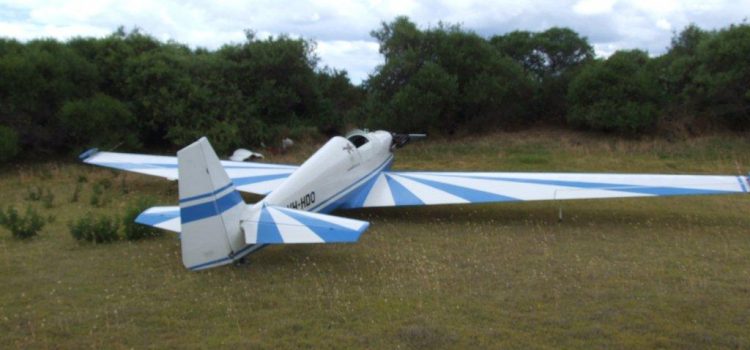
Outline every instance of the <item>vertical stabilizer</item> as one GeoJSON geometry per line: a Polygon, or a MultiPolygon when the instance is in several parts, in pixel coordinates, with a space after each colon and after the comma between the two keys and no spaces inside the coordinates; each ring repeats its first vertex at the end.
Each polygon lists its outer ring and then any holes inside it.
{"type": "Polygon", "coordinates": [[[181,227],[181,239],[183,263],[189,269],[198,270],[230,263],[237,252],[245,246],[245,239],[240,227],[240,219],[246,207],[242,198],[231,181],[207,139],[203,137],[192,144],[178,151],[179,196],[181,227]]]}

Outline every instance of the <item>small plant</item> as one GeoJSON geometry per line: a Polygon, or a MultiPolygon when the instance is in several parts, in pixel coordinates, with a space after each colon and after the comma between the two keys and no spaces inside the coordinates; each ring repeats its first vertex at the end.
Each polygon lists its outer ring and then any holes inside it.
{"type": "Polygon", "coordinates": [[[90,199],[90,204],[93,206],[101,206],[107,204],[109,197],[103,194],[108,190],[112,189],[112,181],[108,178],[103,178],[94,182],[92,189],[92,195],[90,199]]]}
{"type": "Polygon", "coordinates": [[[143,197],[131,203],[127,208],[124,215],[123,220],[124,237],[128,240],[137,240],[151,237],[155,237],[159,235],[160,231],[158,230],[135,222],[136,217],[142,212],[153,205],[153,199],[149,197],[143,197]]]}
{"type": "Polygon", "coordinates": [[[94,206],[98,206],[101,204],[103,204],[101,198],[103,191],[102,187],[97,183],[93,185],[92,190],[92,194],[90,198],[90,205],[94,206]]]}
{"type": "Polygon", "coordinates": [[[95,185],[99,185],[102,189],[107,190],[111,189],[112,187],[112,181],[108,178],[103,178],[96,181],[95,185]]]}
{"type": "Polygon", "coordinates": [[[42,197],[41,199],[43,204],[46,209],[50,209],[54,207],[54,194],[48,189],[46,189],[45,193],[42,197]]]}
{"type": "Polygon", "coordinates": [[[43,188],[35,186],[31,186],[27,190],[26,200],[31,201],[38,201],[42,199],[43,195],[43,188]]]}
{"type": "Polygon", "coordinates": [[[128,194],[130,191],[126,183],[125,176],[121,176],[120,179],[121,179],[120,184],[120,193],[124,195],[124,194],[128,194]]]}
{"type": "Polygon", "coordinates": [[[26,200],[31,201],[42,201],[45,208],[49,209],[54,206],[54,195],[51,190],[43,187],[34,186],[27,188],[26,200]]]}
{"type": "Polygon", "coordinates": [[[8,229],[15,238],[22,239],[27,239],[37,235],[38,232],[42,229],[45,224],[44,220],[34,209],[29,206],[27,207],[25,215],[21,216],[14,206],[8,206],[5,211],[0,210],[0,225],[8,229]]]}
{"type": "Polygon", "coordinates": [[[77,182],[72,195],[70,199],[70,202],[73,203],[78,202],[81,190],[82,190],[82,187],[81,182],[77,182]]]}
{"type": "Polygon", "coordinates": [[[118,230],[119,226],[119,223],[116,217],[111,217],[104,215],[94,217],[90,214],[68,224],[71,235],[78,241],[86,241],[96,243],[107,243],[119,240],[118,230]]]}

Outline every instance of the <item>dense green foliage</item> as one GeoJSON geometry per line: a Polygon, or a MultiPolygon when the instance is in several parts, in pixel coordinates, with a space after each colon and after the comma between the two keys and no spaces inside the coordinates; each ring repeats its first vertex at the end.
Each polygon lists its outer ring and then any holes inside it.
{"type": "Polygon", "coordinates": [[[9,127],[0,125],[0,162],[6,161],[12,158],[17,155],[19,151],[18,138],[15,130],[9,127]]]}
{"type": "Polygon", "coordinates": [[[0,225],[11,232],[12,236],[18,239],[27,239],[36,236],[40,230],[44,227],[45,221],[31,206],[27,207],[25,215],[20,215],[17,209],[13,206],[9,206],[4,211],[0,209],[0,225]]]}
{"type": "Polygon", "coordinates": [[[150,207],[154,205],[155,200],[148,197],[143,197],[131,203],[126,209],[122,219],[123,229],[123,234],[124,238],[131,241],[158,236],[162,231],[149,226],[136,223],[135,220],[140,214],[150,207]]]}
{"type": "Polygon", "coordinates": [[[646,130],[655,124],[657,116],[660,91],[656,78],[647,66],[649,58],[645,52],[635,50],[633,51],[619,51],[603,62],[595,62],[586,67],[573,81],[570,86],[568,98],[572,103],[571,109],[568,115],[568,121],[574,125],[580,125],[606,131],[616,130],[634,133],[646,130]]]}
{"type": "Polygon", "coordinates": [[[120,238],[118,234],[119,222],[116,217],[111,217],[104,215],[94,216],[90,212],[84,216],[76,220],[69,222],[68,226],[72,237],[79,241],[85,241],[95,243],[107,243],[116,241],[120,238]]]}
{"type": "Polygon", "coordinates": [[[620,51],[605,59],[596,59],[589,41],[570,29],[554,27],[541,32],[516,31],[486,38],[456,25],[441,24],[424,29],[402,16],[372,31],[385,60],[360,87],[352,85],[346,72],[319,66],[312,41],[281,36],[261,39],[248,30],[244,42],[227,44],[216,50],[194,49],[175,42],[162,42],[137,30],[127,32],[121,28],[105,38],[77,38],[64,42],[44,38],[23,43],[12,39],[0,39],[0,161],[6,161],[21,151],[29,154],[75,152],[90,147],[136,149],[142,146],[173,149],[206,135],[221,154],[239,146],[254,147],[264,142],[275,145],[282,136],[301,135],[316,129],[327,134],[341,132],[352,125],[403,131],[427,131],[440,134],[467,133],[528,126],[541,123],[631,134],[680,130],[697,133],[708,128],[750,128],[750,26],[744,23],[709,32],[692,25],[675,35],[666,54],[653,58],[640,51],[620,51]]]}
{"type": "Polygon", "coordinates": [[[441,25],[434,29],[421,31],[405,17],[399,17],[394,22],[386,24],[372,34],[380,43],[380,51],[385,57],[385,63],[365,84],[368,99],[365,110],[368,125],[375,127],[385,125],[396,130],[424,130],[441,133],[452,133],[461,128],[476,130],[494,129],[522,122],[529,117],[528,108],[532,95],[532,84],[519,65],[494,47],[484,38],[455,26],[441,25]]]}
{"type": "Polygon", "coordinates": [[[42,152],[78,151],[91,146],[111,147],[122,144],[124,149],[132,149],[142,145],[166,148],[184,145],[203,135],[210,137],[214,146],[223,153],[236,146],[256,145],[298,127],[313,126],[328,127],[341,125],[344,115],[359,104],[362,95],[348,80],[346,73],[328,69],[317,69],[312,42],[283,36],[259,40],[249,31],[246,42],[226,45],[212,52],[202,49],[193,49],[171,42],[163,43],[136,30],[128,33],[121,29],[106,38],[79,38],[63,43],[52,40],[33,40],[24,44],[6,38],[0,41],[0,124],[14,129],[24,150],[42,152]]]}

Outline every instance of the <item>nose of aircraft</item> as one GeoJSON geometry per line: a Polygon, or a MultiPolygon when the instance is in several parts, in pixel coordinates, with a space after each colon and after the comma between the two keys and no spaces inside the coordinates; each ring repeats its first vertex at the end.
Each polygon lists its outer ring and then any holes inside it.
{"type": "Polygon", "coordinates": [[[426,134],[405,134],[393,133],[391,137],[392,137],[391,148],[394,149],[400,148],[404,146],[411,141],[418,139],[426,138],[426,134]]]}

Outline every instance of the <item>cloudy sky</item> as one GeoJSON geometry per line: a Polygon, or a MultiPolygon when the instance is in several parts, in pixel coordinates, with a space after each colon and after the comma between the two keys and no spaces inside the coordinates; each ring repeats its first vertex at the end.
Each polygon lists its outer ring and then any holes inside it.
{"type": "Polygon", "coordinates": [[[243,41],[243,29],[254,29],[261,37],[283,33],[313,39],[317,42],[317,53],[324,65],[347,70],[354,83],[359,83],[382,62],[376,43],[368,33],[398,15],[407,15],[422,28],[435,25],[439,22],[457,23],[484,36],[506,33],[515,30],[541,31],[552,26],[567,26],[587,37],[600,56],[606,56],[618,49],[641,48],[653,54],[663,53],[673,33],[692,22],[705,29],[721,28],[733,23],[741,23],[750,17],[750,0],[723,1],[631,0],[581,0],[575,1],[535,0],[531,1],[507,0],[445,0],[441,1],[389,0],[354,1],[350,0],[279,1],[217,0],[213,1],[133,0],[58,1],[54,0],[0,0],[0,36],[25,40],[42,37],[65,39],[76,36],[106,36],[122,25],[129,29],[136,27],[162,40],[170,39],[196,47],[217,48],[226,43],[243,41]]]}

